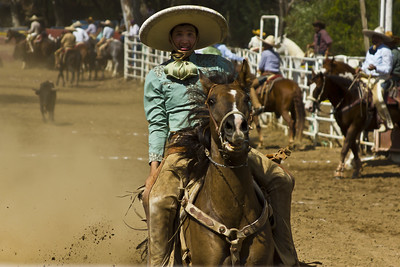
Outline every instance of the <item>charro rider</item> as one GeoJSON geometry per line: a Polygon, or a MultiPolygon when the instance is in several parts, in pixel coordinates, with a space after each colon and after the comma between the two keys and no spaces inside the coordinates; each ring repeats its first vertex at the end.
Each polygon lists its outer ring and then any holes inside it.
{"type": "Polygon", "coordinates": [[[273,35],[269,35],[264,39],[258,39],[262,41],[263,47],[263,51],[261,55],[261,59],[259,63],[258,70],[261,75],[256,79],[253,82],[250,89],[250,95],[253,106],[255,111],[255,116],[262,112],[264,108],[258,99],[256,91],[259,86],[276,78],[281,77],[280,70],[280,57],[278,53],[273,49],[275,46],[275,39],[273,35]]]}
{"type": "Polygon", "coordinates": [[[43,29],[41,23],[39,22],[39,18],[35,15],[34,15],[28,19],[31,21],[30,29],[27,32],[27,42],[29,46],[31,52],[34,52],[33,43],[36,38],[40,35],[43,29]]]}
{"type": "Polygon", "coordinates": [[[64,30],[65,32],[61,40],[61,47],[54,52],[55,60],[55,67],[59,69],[60,65],[62,58],[65,53],[67,49],[72,49],[74,48],[76,43],[76,39],[73,33],[76,29],[72,26],[66,26],[64,30]]]}
{"type": "MultiPolygon", "coordinates": [[[[181,197],[181,181],[185,180],[185,168],[188,163],[188,159],[182,159],[178,154],[165,150],[167,142],[173,142],[174,138],[178,138],[175,133],[188,126],[187,115],[194,105],[188,92],[188,88],[201,88],[199,77],[199,70],[207,76],[211,71],[232,72],[233,68],[232,64],[221,56],[216,55],[196,54],[193,50],[203,48],[222,41],[226,35],[228,30],[225,18],[214,10],[199,6],[187,5],[168,8],[153,15],[144,22],[140,30],[140,39],[146,45],[155,49],[171,52],[171,59],[151,70],[146,77],[144,88],[144,107],[149,129],[149,157],[150,173],[146,181],[146,188],[143,195],[143,200],[147,217],[149,241],[149,265],[166,265],[172,245],[170,241],[174,233],[174,222],[181,197]]],[[[297,265],[298,261],[292,237],[290,222],[291,196],[294,185],[294,179],[280,167],[258,151],[252,149],[249,153],[249,165],[256,180],[265,191],[274,211],[274,219],[276,226],[273,230],[273,235],[277,250],[285,265],[297,265]]]]}
{"type": "Polygon", "coordinates": [[[374,30],[363,30],[363,34],[371,38],[372,45],[367,52],[365,60],[362,65],[361,69],[357,69],[356,72],[364,72],[368,78],[360,78],[366,83],[373,93],[373,102],[376,107],[380,118],[387,124],[381,123],[378,132],[384,132],[388,128],[393,130],[393,125],[390,114],[384,101],[382,83],[389,78],[393,65],[392,52],[384,42],[388,42],[392,39],[385,34],[382,27],[378,27],[374,30]]]}

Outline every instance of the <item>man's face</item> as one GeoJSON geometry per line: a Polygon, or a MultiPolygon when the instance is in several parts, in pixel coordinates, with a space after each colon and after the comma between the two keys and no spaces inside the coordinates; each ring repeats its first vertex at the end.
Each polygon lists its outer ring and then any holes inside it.
{"type": "Polygon", "coordinates": [[[176,47],[177,48],[182,51],[187,51],[191,50],[194,46],[196,42],[197,36],[195,27],[191,25],[179,25],[174,28],[171,35],[172,39],[173,42],[176,47]]]}
{"type": "Polygon", "coordinates": [[[371,39],[373,45],[378,45],[382,43],[383,43],[383,38],[379,36],[374,34],[371,39]]]}

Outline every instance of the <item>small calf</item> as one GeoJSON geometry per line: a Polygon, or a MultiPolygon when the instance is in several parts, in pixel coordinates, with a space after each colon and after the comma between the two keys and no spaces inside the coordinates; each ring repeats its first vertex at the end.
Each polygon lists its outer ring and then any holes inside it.
{"type": "Polygon", "coordinates": [[[40,109],[42,116],[44,122],[47,122],[46,114],[48,114],[48,119],[52,122],[54,122],[54,113],[56,98],[56,93],[57,89],[54,88],[54,83],[50,81],[46,81],[40,84],[40,89],[33,89],[38,96],[39,96],[40,104],[40,109]]]}

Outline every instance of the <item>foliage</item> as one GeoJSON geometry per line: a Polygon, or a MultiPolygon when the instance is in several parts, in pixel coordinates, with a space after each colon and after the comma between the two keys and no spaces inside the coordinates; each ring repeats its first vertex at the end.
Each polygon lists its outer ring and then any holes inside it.
{"type": "MultiPolygon", "coordinates": [[[[216,10],[226,17],[230,30],[225,43],[230,46],[241,47],[247,47],[248,42],[252,36],[252,30],[259,28],[261,15],[276,15],[281,14],[280,20],[285,28],[280,30],[305,50],[307,44],[312,43],[314,31],[311,23],[317,19],[324,21],[327,25],[326,29],[331,36],[334,42],[331,50],[332,54],[344,54],[358,56],[365,54],[363,42],[359,0],[265,0],[261,1],[245,0],[130,0],[135,2],[135,6],[140,7],[138,24],[140,24],[151,14],[167,7],[185,4],[202,5],[216,10]]],[[[89,15],[98,20],[120,20],[122,16],[120,0],[12,0],[13,5],[21,10],[17,17],[23,18],[22,24],[28,26],[30,22],[25,19],[35,13],[43,16],[47,26],[63,26],[70,25],[73,20],[86,19],[89,15]]],[[[365,0],[367,12],[368,28],[373,30],[379,23],[379,17],[380,1],[374,0],[365,0]]],[[[10,0],[0,0],[0,27],[12,26],[11,17],[2,16],[10,13],[10,0]]],[[[400,0],[393,0],[393,31],[395,35],[400,35],[400,22],[395,15],[400,14],[400,0]]],[[[264,28],[266,34],[274,34],[274,21],[265,21],[264,28]]]]}

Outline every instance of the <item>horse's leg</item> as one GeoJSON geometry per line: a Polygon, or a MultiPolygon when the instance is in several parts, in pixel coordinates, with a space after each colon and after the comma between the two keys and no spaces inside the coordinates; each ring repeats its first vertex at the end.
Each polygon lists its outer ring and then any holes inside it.
{"type": "MultiPolygon", "coordinates": [[[[358,131],[356,125],[352,124],[347,131],[343,145],[340,155],[340,162],[336,170],[335,169],[334,177],[339,179],[344,178],[345,160],[345,158],[349,150],[352,146],[356,146],[356,139],[358,135],[358,131]]],[[[355,159],[357,157],[358,159],[358,151],[356,156],[356,154],[354,154],[355,159]]]]}
{"type": "Polygon", "coordinates": [[[263,138],[262,129],[260,124],[260,120],[259,116],[253,116],[253,120],[256,127],[256,129],[258,136],[258,141],[259,141],[257,145],[257,148],[262,148],[264,146],[263,142],[263,138]]]}
{"type": "Polygon", "coordinates": [[[352,150],[354,157],[352,163],[354,170],[352,176],[352,178],[357,178],[359,177],[362,170],[362,165],[361,161],[359,157],[358,150],[358,145],[355,141],[351,146],[350,149],[352,150]]]}
{"type": "Polygon", "coordinates": [[[294,142],[294,136],[295,132],[294,121],[291,116],[287,110],[283,110],[281,113],[281,114],[283,118],[287,123],[289,128],[289,146],[292,146],[294,142]]]}

